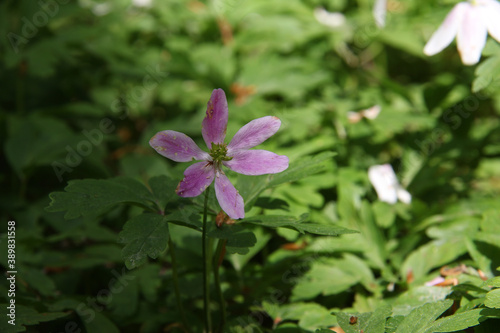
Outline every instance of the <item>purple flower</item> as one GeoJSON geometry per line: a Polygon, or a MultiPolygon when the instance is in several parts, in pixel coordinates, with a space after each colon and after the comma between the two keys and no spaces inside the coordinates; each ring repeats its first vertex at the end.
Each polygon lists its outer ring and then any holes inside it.
{"type": "Polygon", "coordinates": [[[278,173],[288,168],[288,157],[279,155],[265,150],[248,150],[263,142],[276,133],[282,123],[277,117],[269,116],[256,119],[243,126],[235,135],[229,144],[224,143],[228,119],[228,108],[225,94],[222,89],[215,89],[207,105],[206,115],[202,123],[202,136],[210,152],[208,153],[201,150],[191,138],[182,133],[169,130],[158,132],[150,141],[150,145],[160,154],[176,162],[186,162],[194,160],[203,161],[189,166],[184,173],[184,178],[177,187],[176,192],[180,197],[194,197],[200,195],[215,180],[215,190],[217,199],[221,207],[231,219],[239,219],[244,217],[244,204],[243,199],[222,170],[222,165],[236,172],[247,175],[258,175],[278,173]]]}
{"type": "Polygon", "coordinates": [[[461,2],[455,5],[442,24],[427,43],[424,49],[424,54],[431,56],[438,53],[451,43],[456,35],[457,43],[457,47],[464,65],[475,65],[480,59],[481,53],[485,45],[488,33],[496,40],[500,42],[500,4],[495,0],[472,0],[468,2],[461,2]]]}

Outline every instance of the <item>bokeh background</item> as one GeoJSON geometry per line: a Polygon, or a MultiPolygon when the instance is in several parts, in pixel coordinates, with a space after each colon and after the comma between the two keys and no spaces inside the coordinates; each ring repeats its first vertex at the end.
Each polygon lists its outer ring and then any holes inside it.
{"type": "MultiPolygon", "coordinates": [[[[261,147],[289,157],[292,163],[332,150],[336,155],[309,177],[277,187],[246,214],[309,214],[311,221],[359,230],[360,234],[326,237],[313,236],[282,228],[271,230],[254,227],[258,242],[246,255],[228,255],[223,264],[223,286],[230,321],[227,332],[267,331],[308,332],[339,325],[332,311],[370,312],[391,303],[394,317],[403,316],[422,304],[451,296],[461,299],[451,286],[427,287],[425,283],[440,275],[440,267],[463,264],[467,268],[457,274],[459,284],[481,286],[481,274],[492,279],[500,262],[500,117],[500,46],[489,39],[479,66],[463,66],[454,44],[430,59],[421,52],[427,41],[456,1],[388,1],[385,27],[378,26],[373,16],[374,1],[321,0],[224,0],[204,1],[172,0],[41,0],[3,0],[0,5],[0,132],[2,155],[0,170],[2,242],[1,264],[6,267],[6,221],[16,220],[17,326],[0,323],[3,332],[183,332],[171,285],[171,262],[166,252],[129,272],[124,265],[118,236],[128,218],[139,211],[122,205],[94,218],[64,219],[64,213],[47,213],[50,192],[63,190],[69,180],[86,178],[105,179],[124,175],[145,182],[162,174],[179,181],[186,165],[170,162],[151,149],[147,141],[158,131],[170,129],[186,133],[203,147],[200,128],[211,90],[222,87],[229,99],[228,139],[247,121],[270,114],[282,119],[281,130],[261,147]],[[403,187],[412,194],[412,204],[380,202],[367,176],[369,166],[390,163],[403,187]],[[376,104],[382,108],[377,118],[349,121],[349,112],[368,109],[376,104]],[[117,274],[133,276],[120,286],[117,274]]],[[[201,332],[201,300],[199,234],[179,227],[170,229],[179,254],[182,296],[194,332],[201,332]]],[[[499,321],[491,318],[480,325],[485,333],[499,321]]],[[[7,295],[7,283],[0,284],[1,296],[7,295]]]]}

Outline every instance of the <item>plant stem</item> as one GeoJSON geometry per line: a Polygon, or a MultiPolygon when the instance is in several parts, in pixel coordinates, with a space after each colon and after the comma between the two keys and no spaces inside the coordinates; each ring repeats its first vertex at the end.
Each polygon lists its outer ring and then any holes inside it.
{"type": "Polygon", "coordinates": [[[209,305],[210,305],[209,284],[210,259],[209,250],[209,244],[207,234],[207,217],[209,189],[208,187],[205,191],[203,219],[202,244],[203,266],[203,275],[204,309],[204,315],[205,333],[212,333],[211,326],[211,321],[209,305]]]}
{"type": "Polygon", "coordinates": [[[225,247],[227,240],[221,238],[218,242],[216,252],[214,256],[213,264],[214,280],[220,308],[221,308],[221,319],[219,327],[218,332],[224,332],[224,328],[227,314],[226,315],[226,310],[225,303],[221,287],[219,271],[220,264],[224,255],[225,251],[225,247]]]}
{"type": "Polygon", "coordinates": [[[175,252],[175,248],[170,236],[169,236],[168,240],[171,258],[172,269],[172,273],[175,295],[177,304],[185,332],[190,332],[188,324],[182,304],[180,292],[178,275],[176,257],[175,252]]]}

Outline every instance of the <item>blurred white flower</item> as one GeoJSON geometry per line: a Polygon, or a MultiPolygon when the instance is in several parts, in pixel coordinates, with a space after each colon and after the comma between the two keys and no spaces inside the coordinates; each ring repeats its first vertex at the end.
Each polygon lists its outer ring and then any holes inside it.
{"type": "Polygon", "coordinates": [[[137,7],[151,7],[152,5],[152,0],[132,0],[132,4],[137,7]]]}
{"type": "Polygon", "coordinates": [[[108,14],[111,10],[111,5],[108,3],[100,3],[93,6],[92,9],[93,14],[97,16],[103,16],[108,14]]]}
{"type": "Polygon", "coordinates": [[[348,111],[347,115],[349,123],[356,123],[360,121],[364,116],[364,118],[373,120],[374,119],[378,116],[381,110],[381,108],[379,105],[375,105],[367,109],[356,112],[354,111],[348,111]]]}
{"type": "Polygon", "coordinates": [[[384,27],[385,26],[387,7],[387,1],[385,0],[376,0],[373,9],[373,14],[375,21],[376,25],[380,28],[384,27]]]}
{"type": "Polygon", "coordinates": [[[346,21],[345,17],[342,13],[336,12],[329,12],[323,8],[319,7],[314,9],[314,15],[317,21],[322,24],[331,28],[336,28],[340,27],[345,24],[345,20],[346,21]]]}
{"type": "Polygon", "coordinates": [[[431,56],[438,53],[451,43],[456,35],[457,43],[457,47],[464,65],[474,65],[479,61],[481,54],[486,42],[488,32],[496,40],[500,42],[500,3],[495,0],[471,0],[468,2],[461,2],[455,5],[444,21],[435,33],[431,37],[424,48],[424,54],[431,56]]]}
{"type": "Polygon", "coordinates": [[[411,194],[404,189],[402,187],[399,183],[392,167],[390,164],[385,164],[383,165],[375,165],[370,167],[368,171],[368,175],[370,181],[374,187],[377,193],[379,200],[392,204],[396,203],[398,198],[402,202],[408,204],[411,202],[411,194]]]}

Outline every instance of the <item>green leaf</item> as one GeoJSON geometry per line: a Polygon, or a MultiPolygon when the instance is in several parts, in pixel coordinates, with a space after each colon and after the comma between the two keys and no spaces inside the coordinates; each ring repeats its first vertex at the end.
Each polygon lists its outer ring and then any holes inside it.
{"type": "Polygon", "coordinates": [[[485,212],[484,211],[481,222],[481,227],[482,231],[484,231],[494,233],[500,233],[500,209],[491,209],[485,212]]]}
{"type": "Polygon", "coordinates": [[[439,332],[454,332],[466,329],[480,324],[480,322],[486,320],[480,313],[485,309],[475,309],[459,313],[439,319],[426,327],[426,329],[422,332],[426,333],[439,332]]]}
{"type": "Polygon", "coordinates": [[[53,280],[42,271],[42,269],[37,269],[29,267],[24,267],[23,265],[22,270],[23,274],[23,278],[28,286],[38,291],[45,296],[54,296],[56,293],[56,286],[53,280]]]}
{"type": "Polygon", "coordinates": [[[302,233],[308,232],[309,233],[321,235],[336,236],[343,234],[357,233],[358,232],[334,225],[320,224],[318,223],[306,222],[309,215],[305,214],[298,219],[294,217],[288,216],[271,215],[254,217],[242,219],[240,222],[258,225],[273,228],[277,228],[279,227],[286,228],[298,231],[302,233]]]}
{"type": "Polygon", "coordinates": [[[107,180],[99,180],[89,179],[69,181],[67,186],[64,192],[54,192],[49,195],[52,201],[46,210],[50,212],[55,212],[66,211],[65,216],[66,219],[74,219],[81,216],[96,215],[105,212],[117,204],[122,203],[128,203],[135,204],[150,209],[154,200],[152,195],[142,183],[130,178],[116,178],[107,180]]]}
{"type": "Polygon", "coordinates": [[[364,332],[364,330],[367,324],[369,319],[372,315],[372,313],[355,313],[337,312],[335,314],[337,318],[339,324],[345,333],[360,333],[364,332]]]}
{"type": "Polygon", "coordinates": [[[385,331],[386,318],[390,317],[391,311],[391,306],[380,306],[374,312],[366,313],[358,314],[360,313],[351,313],[339,312],[335,314],[337,317],[339,324],[346,333],[384,333],[385,331]]]}
{"type": "Polygon", "coordinates": [[[148,182],[153,194],[156,199],[156,203],[160,209],[164,210],[167,204],[167,203],[174,202],[181,198],[175,192],[178,182],[171,179],[164,175],[160,176],[152,177],[148,182]]]}
{"type": "Polygon", "coordinates": [[[227,239],[226,248],[227,253],[232,254],[236,253],[241,254],[245,254],[249,252],[249,248],[253,247],[256,244],[257,240],[253,232],[241,225],[225,225],[225,224],[220,227],[216,227],[215,224],[211,224],[211,226],[207,234],[210,237],[220,239],[227,239]]]}
{"type": "Polygon", "coordinates": [[[265,246],[272,237],[269,232],[265,232],[263,228],[256,227],[253,231],[256,238],[256,244],[250,248],[248,253],[244,254],[235,254],[229,255],[228,259],[232,264],[236,271],[241,271],[246,264],[251,260],[251,258],[258,254],[265,246]]]}
{"type": "Polygon", "coordinates": [[[292,300],[299,300],[312,299],[319,295],[331,295],[338,294],[357,284],[362,278],[355,272],[344,269],[347,261],[341,261],[332,259],[313,262],[309,271],[304,276],[300,278],[298,282],[294,287],[292,293],[292,300]]]}
{"type": "Polygon", "coordinates": [[[383,228],[387,228],[391,226],[395,222],[396,213],[393,207],[387,203],[381,201],[377,201],[372,204],[372,209],[375,216],[377,225],[383,228]]]}
{"type": "Polygon", "coordinates": [[[10,305],[8,304],[0,304],[0,314],[2,315],[2,319],[0,322],[0,331],[3,333],[10,333],[23,332],[27,330],[25,326],[36,325],[42,322],[48,322],[60,318],[64,317],[69,315],[71,313],[61,312],[56,312],[40,313],[36,310],[31,307],[26,306],[18,304],[15,305],[15,325],[12,325],[7,322],[12,319],[8,315],[10,310],[6,308],[10,305]]]}
{"type": "Polygon", "coordinates": [[[360,231],[367,243],[369,250],[365,254],[372,262],[380,268],[383,269],[385,264],[384,264],[387,257],[386,240],[382,230],[377,226],[371,206],[366,200],[363,200],[361,206],[360,218],[358,225],[360,231]]]}
{"type": "Polygon", "coordinates": [[[415,288],[412,288],[398,297],[393,304],[393,312],[394,316],[400,315],[407,316],[412,310],[417,308],[427,303],[431,303],[435,302],[439,300],[443,300],[449,295],[451,291],[451,287],[436,287],[420,286],[415,288]]]}
{"type": "Polygon", "coordinates": [[[169,222],[190,228],[198,231],[202,231],[202,223],[200,215],[197,211],[193,210],[193,206],[187,206],[178,209],[174,211],[166,216],[166,220],[169,222]]]}
{"type": "Polygon", "coordinates": [[[269,182],[267,187],[273,187],[284,183],[289,182],[295,181],[306,177],[313,174],[318,173],[326,169],[327,164],[336,154],[332,152],[324,152],[312,157],[306,157],[299,160],[291,164],[288,169],[280,173],[269,176],[269,182]]]}
{"type": "Polygon", "coordinates": [[[385,333],[392,333],[396,332],[397,328],[404,319],[405,317],[401,315],[396,315],[398,316],[394,316],[387,319],[385,330],[385,333]]]}
{"type": "Polygon", "coordinates": [[[147,213],[143,213],[129,220],[124,226],[123,231],[120,232],[118,242],[127,244],[122,251],[122,256],[128,269],[132,269],[141,265],[146,262],[148,257],[155,259],[166,250],[168,245],[169,231],[166,217],[157,214],[147,213]]]}
{"type": "MultiPolygon", "coordinates": [[[[495,52],[496,54],[481,62],[477,67],[475,73],[476,77],[473,82],[472,87],[472,92],[476,93],[482,90],[485,90],[489,93],[493,93],[498,90],[498,79],[500,72],[500,58],[498,54],[499,47],[496,45],[491,43],[487,45],[490,46],[494,45],[495,52]]],[[[493,47],[488,47],[491,49],[493,47]]]]}
{"type": "Polygon", "coordinates": [[[463,238],[456,238],[454,239],[449,239],[445,241],[441,240],[434,240],[420,247],[412,252],[407,257],[400,269],[401,274],[405,275],[411,271],[416,279],[423,277],[428,272],[433,268],[439,267],[448,263],[466,253],[467,248],[463,238]]]}
{"type": "Polygon", "coordinates": [[[496,289],[489,291],[486,295],[485,302],[485,306],[492,308],[500,309],[500,289],[496,289]]]}
{"type": "Polygon", "coordinates": [[[280,173],[267,176],[255,177],[250,178],[248,177],[240,178],[238,182],[238,188],[245,201],[246,208],[252,207],[261,192],[269,188],[274,187],[287,182],[292,182],[326,170],[328,164],[336,154],[332,152],[324,152],[312,157],[308,156],[290,164],[288,169],[280,173]]]}
{"type": "Polygon", "coordinates": [[[379,306],[373,313],[369,318],[366,324],[364,331],[366,333],[385,333],[386,319],[391,315],[392,311],[391,306],[385,305],[387,306],[379,306]]]}
{"type": "Polygon", "coordinates": [[[492,278],[484,282],[485,285],[494,287],[499,288],[500,288],[500,276],[499,276],[492,278]]]}
{"type": "Polygon", "coordinates": [[[397,328],[396,333],[418,333],[422,331],[422,327],[427,325],[433,321],[445,311],[453,304],[453,300],[445,300],[441,301],[432,303],[427,303],[411,311],[404,319],[397,328]]]}
{"type": "MultiPolygon", "coordinates": [[[[48,165],[63,155],[68,154],[64,147],[71,146],[75,146],[79,141],[77,137],[63,121],[54,118],[44,117],[33,113],[26,117],[9,117],[7,127],[9,135],[5,143],[5,155],[9,163],[19,176],[24,175],[29,167],[44,165],[48,165]]],[[[57,179],[56,174],[52,173],[52,178],[57,179]]]]}

